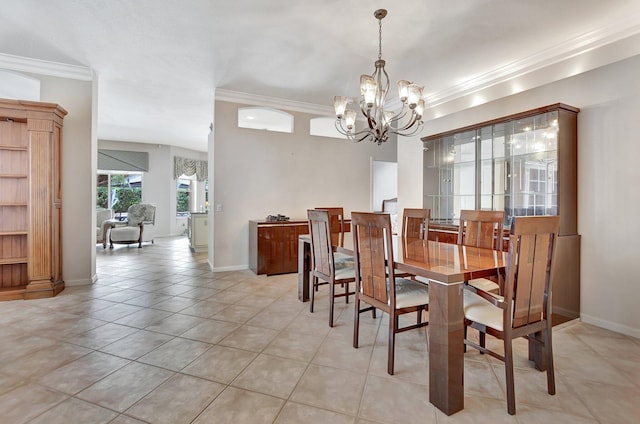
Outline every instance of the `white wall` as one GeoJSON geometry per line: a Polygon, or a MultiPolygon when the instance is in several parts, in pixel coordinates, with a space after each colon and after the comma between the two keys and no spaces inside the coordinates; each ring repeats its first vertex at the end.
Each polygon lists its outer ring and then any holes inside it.
{"type": "Polygon", "coordinates": [[[214,244],[214,266],[216,270],[248,268],[248,220],[263,219],[268,215],[281,213],[295,219],[306,219],[306,209],[322,206],[342,206],[348,218],[352,211],[370,211],[370,160],[396,161],[396,142],[388,142],[380,147],[370,142],[353,143],[349,141],[309,135],[309,120],[313,115],[295,112],[295,130],[292,134],[237,128],[237,109],[244,105],[216,100],[214,138],[215,160],[214,195],[211,210],[218,204],[223,204],[223,212],[214,212],[215,239],[214,244]]]}
{"type": "MultiPolygon", "coordinates": [[[[636,216],[640,206],[640,190],[636,187],[640,178],[640,144],[637,139],[640,132],[640,85],[637,80],[640,73],[640,55],[573,77],[428,122],[422,136],[430,135],[522,111],[561,102],[581,108],[578,118],[578,232],[582,235],[581,254],[581,319],[587,322],[640,338],[640,310],[637,306],[638,295],[637,290],[640,272],[640,246],[637,242],[640,226],[636,216]]],[[[414,167],[416,173],[418,165],[404,155],[399,155],[399,167],[414,167]]]]}
{"type": "Polygon", "coordinates": [[[400,220],[402,212],[405,208],[423,208],[423,145],[419,135],[410,137],[399,137],[398,142],[398,209],[400,220]]]}
{"type": "Polygon", "coordinates": [[[68,111],[68,115],[64,118],[62,152],[62,234],[63,278],[66,284],[71,285],[91,283],[95,271],[94,267],[95,259],[92,254],[91,250],[95,244],[95,208],[90,201],[95,180],[95,174],[92,168],[92,151],[96,149],[96,137],[92,134],[93,110],[92,93],[93,89],[91,81],[82,81],[32,74],[27,74],[41,81],[41,101],[59,104],[68,111]]]}
{"type": "Polygon", "coordinates": [[[143,173],[143,202],[156,205],[156,236],[180,235],[184,231],[183,220],[176,219],[176,182],[173,178],[173,156],[178,156],[192,159],[207,160],[207,153],[193,150],[163,145],[103,140],[98,140],[98,148],[103,149],[149,152],[149,172],[143,173]]]}
{"type": "Polygon", "coordinates": [[[397,198],[398,192],[398,171],[397,162],[390,162],[373,160],[371,165],[372,167],[372,199],[371,210],[376,211],[381,211],[383,200],[394,198],[397,198]]]}

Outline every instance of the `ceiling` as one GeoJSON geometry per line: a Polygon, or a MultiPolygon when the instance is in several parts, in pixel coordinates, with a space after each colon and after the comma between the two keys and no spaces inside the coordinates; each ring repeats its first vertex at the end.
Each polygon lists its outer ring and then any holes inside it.
{"type": "MultiPolygon", "coordinates": [[[[378,24],[372,13],[380,7],[390,11],[382,24],[382,51],[392,83],[403,78],[424,84],[428,100],[435,105],[543,67],[550,67],[558,60],[640,34],[640,0],[406,0],[398,1],[348,0],[300,1],[272,0],[3,0],[0,15],[0,55],[0,68],[7,67],[7,54],[76,66],[99,80],[98,109],[98,138],[175,145],[205,151],[215,98],[241,98],[257,105],[267,99],[279,99],[330,114],[334,94],[358,97],[359,74],[372,72],[377,53],[378,24]]],[[[617,53],[609,61],[622,59],[617,53]]]]}

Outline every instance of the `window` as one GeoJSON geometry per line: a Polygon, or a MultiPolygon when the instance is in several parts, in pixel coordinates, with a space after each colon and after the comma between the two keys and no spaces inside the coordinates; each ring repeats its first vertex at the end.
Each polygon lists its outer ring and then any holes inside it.
{"type": "Polygon", "coordinates": [[[275,109],[264,107],[245,107],[238,109],[238,127],[289,133],[293,133],[294,121],[294,116],[286,112],[275,109]]]}
{"type": "Polygon", "coordinates": [[[99,171],[97,178],[97,191],[96,195],[97,207],[113,209],[116,217],[125,217],[129,206],[140,203],[142,199],[142,173],[127,173],[103,171],[99,171]]]}
{"type": "Polygon", "coordinates": [[[310,119],[310,135],[314,136],[318,136],[341,139],[348,139],[345,135],[339,133],[336,127],[336,120],[335,116],[331,117],[318,117],[310,119]]]}
{"type": "Polygon", "coordinates": [[[194,177],[185,177],[184,175],[176,180],[176,194],[177,198],[176,205],[176,214],[179,216],[183,216],[188,215],[188,213],[192,211],[192,202],[193,198],[192,193],[192,185],[195,185],[196,181],[195,181],[194,177]]]}
{"type": "Polygon", "coordinates": [[[186,216],[192,212],[204,212],[208,211],[208,181],[197,181],[196,175],[189,176],[183,175],[176,179],[176,216],[186,216]]]}

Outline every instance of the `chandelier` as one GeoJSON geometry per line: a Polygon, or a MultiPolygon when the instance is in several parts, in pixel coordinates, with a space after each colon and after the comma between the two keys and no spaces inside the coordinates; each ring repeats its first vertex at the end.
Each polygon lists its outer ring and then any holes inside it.
{"type": "Polygon", "coordinates": [[[422,117],[425,106],[425,102],[422,96],[423,87],[406,80],[400,80],[397,84],[402,107],[399,111],[385,110],[385,103],[389,88],[389,78],[385,68],[385,62],[382,58],[381,48],[382,38],[382,20],[387,14],[387,10],[379,9],[373,13],[379,24],[379,40],[378,59],[375,63],[375,69],[372,75],[360,75],[360,109],[367,121],[368,126],[356,132],[355,123],[357,114],[355,110],[347,109],[347,105],[351,102],[349,98],[344,96],[334,96],[334,105],[336,116],[336,129],[347,138],[358,142],[368,139],[379,145],[387,141],[390,134],[395,134],[403,136],[410,136],[415,134],[421,129],[423,124],[422,117]]]}

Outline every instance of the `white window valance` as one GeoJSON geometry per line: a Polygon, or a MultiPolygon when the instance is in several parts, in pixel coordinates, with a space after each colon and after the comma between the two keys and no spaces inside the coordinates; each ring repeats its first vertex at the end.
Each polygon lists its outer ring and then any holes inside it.
{"type": "Polygon", "coordinates": [[[197,181],[204,181],[208,179],[208,161],[190,159],[174,156],[174,179],[178,179],[181,175],[190,176],[196,175],[197,181]]]}

